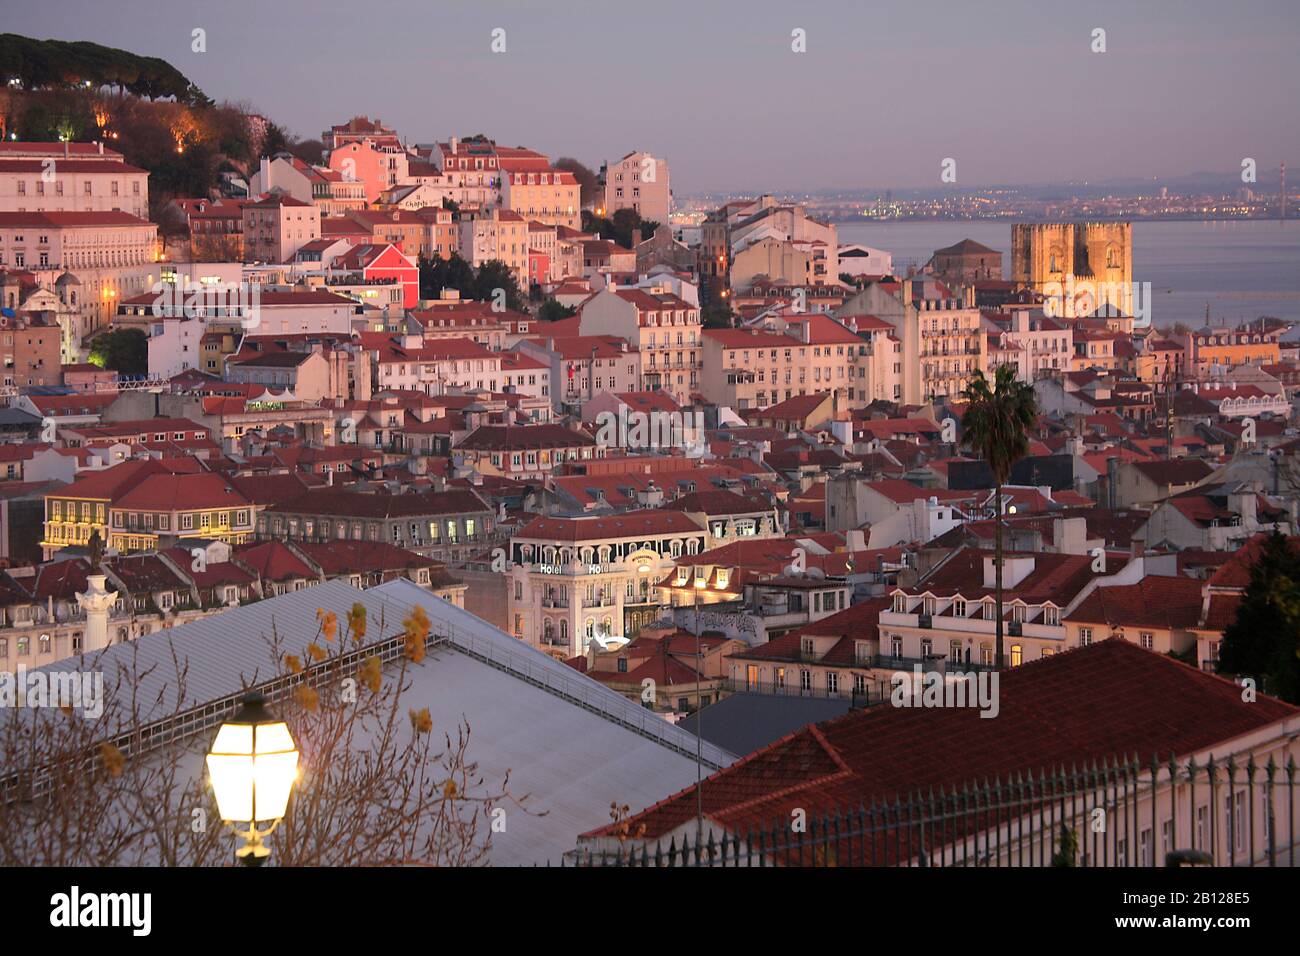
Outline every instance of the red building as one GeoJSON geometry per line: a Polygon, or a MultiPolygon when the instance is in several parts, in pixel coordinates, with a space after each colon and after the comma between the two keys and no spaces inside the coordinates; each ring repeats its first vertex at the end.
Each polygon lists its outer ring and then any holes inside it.
{"type": "Polygon", "coordinates": [[[407,256],[397,247],[391,244],[367,244],[355,246],[342,256],[335,259],[332,265],[333,270],[360,273],[365,282],[396,282],[402,286],[401,300],[403,308],[414,308],[419,303],[419,272],[417,263],[407,256]]]}

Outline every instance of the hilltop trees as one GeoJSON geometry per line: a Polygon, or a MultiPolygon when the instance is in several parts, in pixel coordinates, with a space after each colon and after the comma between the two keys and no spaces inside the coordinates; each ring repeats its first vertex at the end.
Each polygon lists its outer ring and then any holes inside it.
{"type": "Polygon", "coordinates": [[[643,219],[638,212],[629,208],[616,210],[612,217],[607,218],[598,216],[588,210],[582,212],[582,228],[584,232],[599,234],[602,238],[612,240],[625,248],[632,249],[636,245],[633,233],[638,230],[642,241],[653,236],[659,226],[657,222],[643,219]]]}
{"type": "Polygon", "coordinates": [[[212,104],[203,92],[168,62],[159,58],[138,56],[127,51],[84,41],[39,40],[14,34],[0,34],[0,77],[17,79],[25,90],[109,87],[121,92],[153,100],[172,98],[181,103],[196,106],[206,106],[212,104]]]}
{"type": "Polygon", "coordinates": [[[597,174],[575,158],[566,156],[558,158],[554,164],[554,168],[570,172],[578,183],[580,188],[580,205],[585,208],[590,206],[599,200],[599,188],[597,174]]]}

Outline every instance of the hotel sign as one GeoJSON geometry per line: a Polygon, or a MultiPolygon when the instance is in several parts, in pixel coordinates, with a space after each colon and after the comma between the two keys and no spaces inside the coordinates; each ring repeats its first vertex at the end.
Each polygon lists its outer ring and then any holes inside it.
{"type": "MultiPolygon", "coordinates": [[[[536,566],[539,573],[557,575],[565,574],[564,565],[560,564],[540,564],[536,566]]],[[[606,568],[599,564],[589,564],[586,573],[590,575],[594,575],[604,573],[606,568]]]]}

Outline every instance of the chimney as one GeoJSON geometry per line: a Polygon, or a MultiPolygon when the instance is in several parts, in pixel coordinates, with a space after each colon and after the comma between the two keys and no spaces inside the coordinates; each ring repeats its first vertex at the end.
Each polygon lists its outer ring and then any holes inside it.
{"type": "Polygon", "coordinates": [[[1058,554],[1082,555],[1087,553],[1086,543],[1087,533],[1087,526],[1086,519],[1082,517],[1064,518],[1054,518],[1052,529],[1053,547],[1058,554]]]}
{"type": "Polygon", "coordinates": [[[450,150],[453,155],[457,154],[458,150],[458,138],[454,136],[450,138],[450,150]]]}
{"type": "Polygon", "coordinates": [[[104,155],[104,144],[102,141],[98,141],[98,152],[100,156],[104,155]]]}
{"type": "Polygon", "coordinates": [[[1257,525],[1257,502],[1256,493],[1252,490],[1248,489],[1243,491],[1228,494],[1228,509],[1240,516],[1241,526],[1246,527],[1257,525]]]}
{"type": "Polygon", "coordinates": [[[1136,559],[1144,556],[1146,549],[1146,542],[1144,538],[1138,537],[1134,537],[1131,541],[1131,556],[1136,559]]]}
{"type": "Polygon", "coordinates": [[[663,491],[656,486],[653,480],[650,480],[646,488],[637,493],[638,504],[644,508],[657,508],[662,505],[664,498],[663,491]]]}

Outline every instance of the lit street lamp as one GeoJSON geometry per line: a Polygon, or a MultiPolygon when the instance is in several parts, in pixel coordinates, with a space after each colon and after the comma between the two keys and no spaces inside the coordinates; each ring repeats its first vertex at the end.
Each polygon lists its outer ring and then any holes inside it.
{"type": "Polygon", "coordinates": [[[271,850],[261,841],[272,832],[284,816],[291,791],[297,779],[299,754],[286,723],[271,712],[261,694],[251,693],[244,697],[236,714],[219,728],[207,757],[209,775],[222,821],[231,825],[246,842],[236,852],[236,858],[244,865],[261,866],[269,856],[271,850]],[[270,824],[259,830],[258,822],[270,824]],[[239,829],[245,822],[248,829],[239,829]]]}

